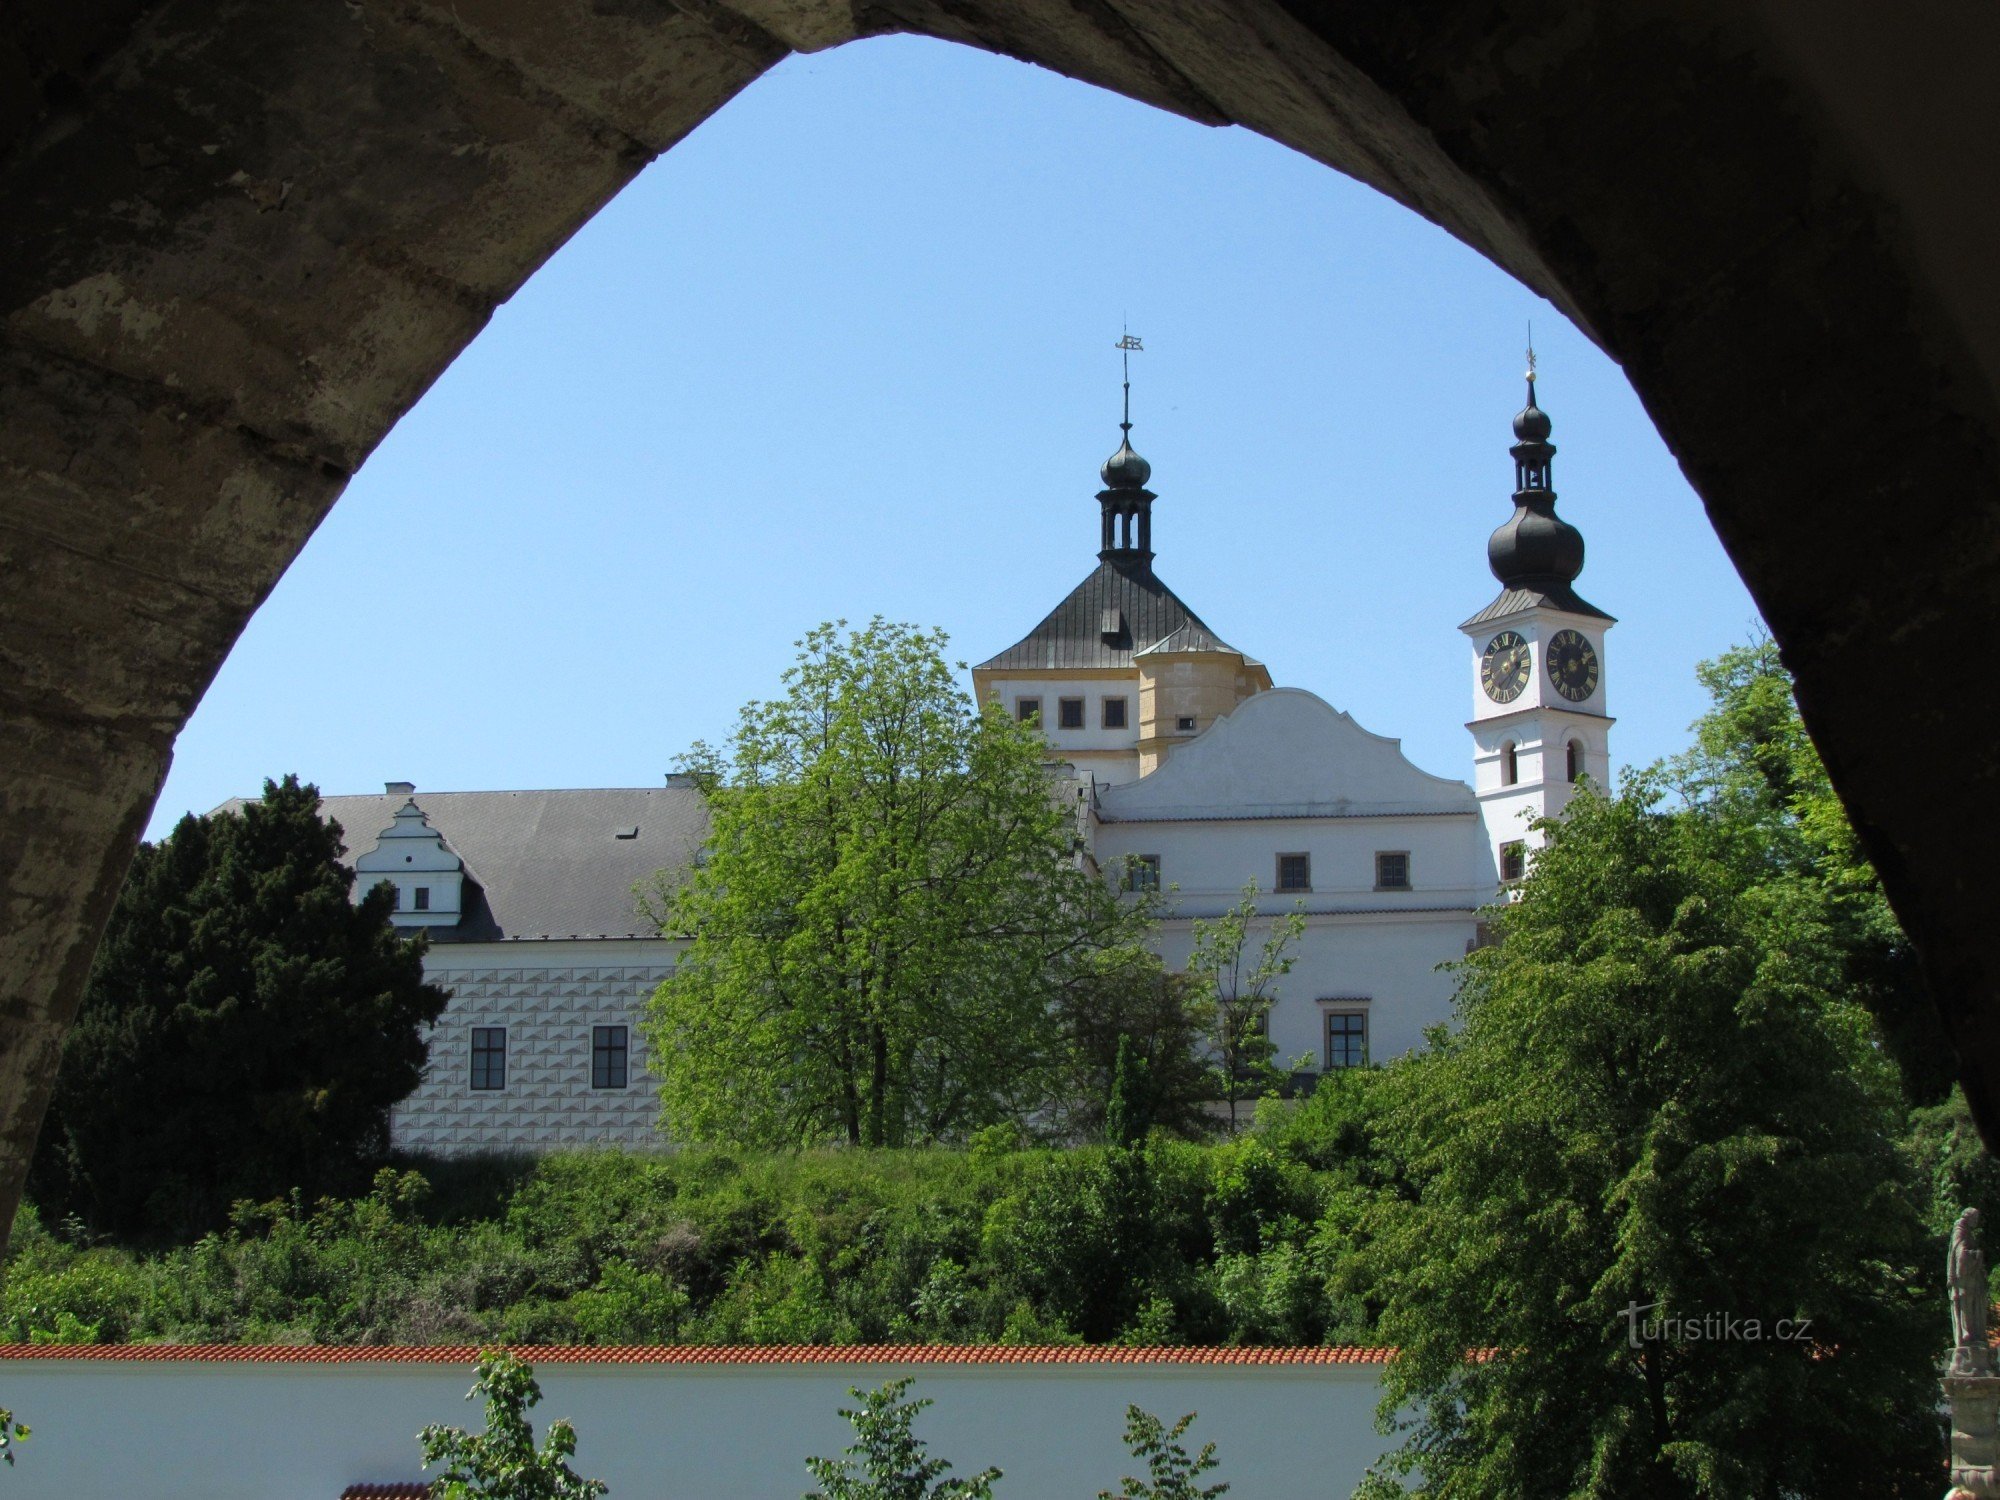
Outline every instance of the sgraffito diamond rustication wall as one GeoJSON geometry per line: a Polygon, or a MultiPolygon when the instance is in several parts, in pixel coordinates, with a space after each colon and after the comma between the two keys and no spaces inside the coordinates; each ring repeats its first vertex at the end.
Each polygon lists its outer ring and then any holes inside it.
{"type": "Polygon", "coordinates": [[[596,1145],[643,1147],[665,1144],[656,1127],[660,1099],[653,1079],[644,1067],[644,1043],[638,1025],[646,1000],[670,971],[666,966],[605,965],[445,967],[434,949],[426,977],[452,992],[452,1001],[430,1038],[430,1060],[424,1083],[393,1112],[394,1144],[405,1150],[442,1154],[596,1145]],[[630,1050],[625,1088],[592,1087],[592,1028],[608,1025],[626,1026],[630,1050]],[[475,1027],[502,1027],[506,1036],[505,1086],[498,1089],[472,1089],[471,1033],[475,1027]]]}

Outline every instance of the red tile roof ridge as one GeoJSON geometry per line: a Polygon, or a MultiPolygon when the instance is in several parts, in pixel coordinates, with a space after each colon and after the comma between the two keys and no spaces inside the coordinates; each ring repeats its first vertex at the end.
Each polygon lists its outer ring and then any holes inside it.
{"type": "MultiPolygon", "coordinates": [[[[533,1364],[732,1364],[771,1365],[794,1364],[1004,1364],[1359,1365],[1385,1363],[1394,1353],[1391,1349],[1353,1345],[1254,1347],[1183,1346],[854,1344],[846,1345],[710,1345],[506,1346],[533,1364]]],[[[145,1344],[95,1345],[20,1344],[0,1344],[0,1360],[346,1364],[387,1363],[470,1365],[486,1346],[145,1344]]]]}

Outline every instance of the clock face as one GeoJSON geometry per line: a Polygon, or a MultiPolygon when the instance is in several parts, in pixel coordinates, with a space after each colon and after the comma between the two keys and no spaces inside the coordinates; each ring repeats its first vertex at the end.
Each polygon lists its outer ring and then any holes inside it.
{"type": "Polygon", "coordinates": [[[1599,681],[1599,660],[1589,641],[1577,631],[1566,629],[1554,635],[1549,642],[1546,654],[1548,676],[1556,691],[1567,700],[1578,702],[1586,700],[1596,691],[1599,681]]]}
{"type": "Polygon", "coordinates": [[[1513,702],[1525,688],[1531,675],[1531,656],[1528,644],[1517,632],[1503,631],[1491,640],[1482,655],[1480,673],[1481,686],[1491,700],[1501,703],[1513,702]]]}

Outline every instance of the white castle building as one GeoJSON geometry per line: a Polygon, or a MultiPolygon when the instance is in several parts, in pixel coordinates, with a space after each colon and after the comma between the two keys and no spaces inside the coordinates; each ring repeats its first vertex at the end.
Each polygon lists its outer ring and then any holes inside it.
{"type": "MultiPolygon", "coordinates": [[[[1460,626],[1469,641],[1472,782],[1432,775],[1309,690],[1274,687],[1264,664],[1218,638],[1153,570],[1150,467],[1125,440],[1103,469],[1098,565],[1037,627],[973,670],[974,692],[1040,724],[1079,801],[1088,855],[1108,877],[1163,893],[1162,956],[1172,965],[1187,958],[1194,919],[1218,915],[1254,883],[1263,914],[1302,909],[1306,925],[1268,1023],[1279,1058],[1315,1072],[1385,1059],[1420,1045],[1424,1029],[1450,1019],[1453,979],[1439,968],[1482,940],[1479,912],[1525,871],[1536,817],[1559,814],[1579,780],[1609,780],[1604,636],[1614,620],[1573,592],[1585,556],[1581,534],[1555,515],[1549,417],[1537,406],[1531,370],[1526,408],[1514,419],[1515,509],[1488,542],[1499,594],[1460,626]]],[[[708,827],[700,792],[676,777],[661,789],[423,794],[394,782],[380,796],[326,797],[323,811],[343,826],[361,890],[387,879],[397,890],[396,925],[427,933],[426,975],[454,997],[434,1030],[426,1081],[394,1114],[395,1141],[405,1149],[457,1152],[593,1143],[656,1144],[657,1101],[636,1022],[680,948],[643,921],[634,887],[694,859],[708,827]]]]}

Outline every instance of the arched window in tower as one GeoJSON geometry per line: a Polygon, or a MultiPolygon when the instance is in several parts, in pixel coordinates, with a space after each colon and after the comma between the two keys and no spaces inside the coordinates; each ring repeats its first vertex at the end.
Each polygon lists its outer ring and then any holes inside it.
{"type": "Polygon", "coordinates": [[[1566,769],[1567,779],[1573,783],[1583,780],[1585,773],[1585,758],[1583,746],[1579,740],[1571,739],[1566,744],[1566,769]]]}
{"type": "Polygon", "coordinates": [[[1510,786],[1518,783],[1518,766],[1515,742],[1507,741],[1502,744],[1500,754],[1500,772],[1501,784],[1510,786]]]}

